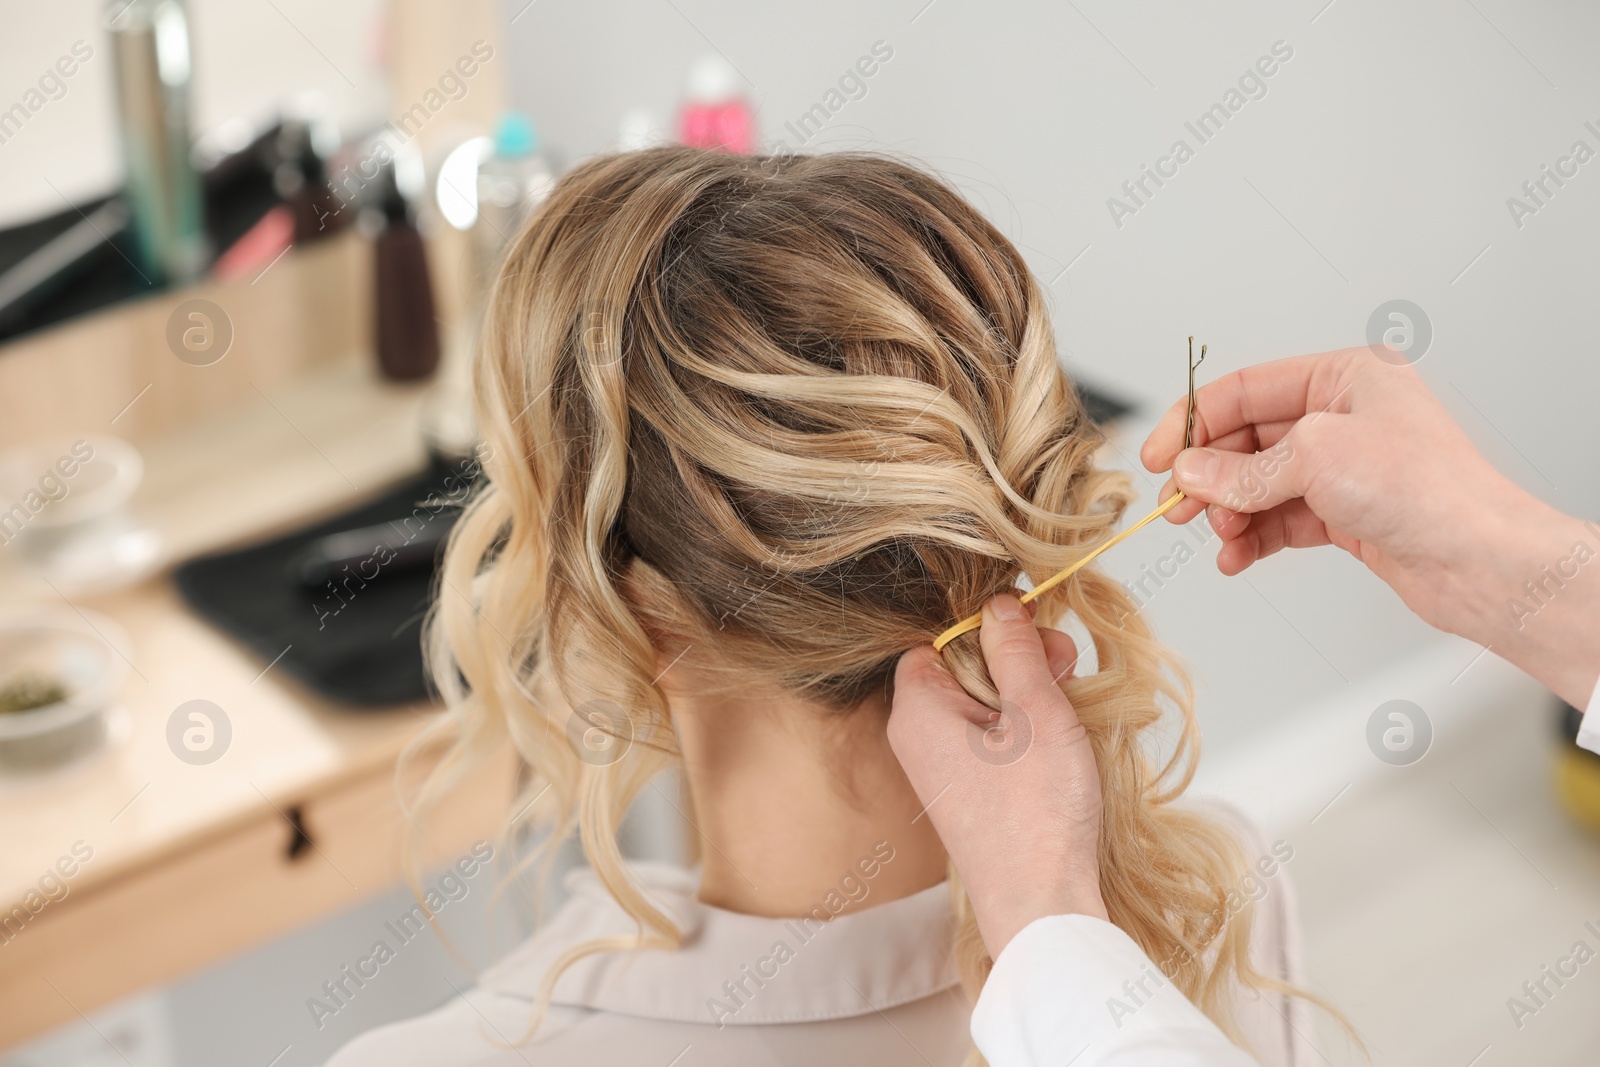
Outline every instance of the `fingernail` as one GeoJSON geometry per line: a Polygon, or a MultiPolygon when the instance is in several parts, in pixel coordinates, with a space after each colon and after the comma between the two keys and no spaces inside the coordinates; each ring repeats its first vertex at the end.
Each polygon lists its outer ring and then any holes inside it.
{"type": "Polygon", "coordinates": [[[1220,456],[1212,450],[1200,448],[1191,448],[1180,452],[1175,461],[1174,474],[1181,487],[1188,489],[1205,489],[1210,487],[1216,478],[1220,464],[1220,456]]]}
{"type": "Polygon", "coordinates": [[[1019,598],[1009,594],[1001,594],[994,597],[989,603],[988,608],[996,619],[1007,620],[1019,619],[1023,617],[1024,610],[1019,598]]]}
{"type": "Polygon", "coordinates": [[[1053,660],[1048,663],[1048,667],[1051,673],[1052,678],[1058,683],[1064,680],[1071,670],[1074,664],[1070,661],[1053,660]]]}

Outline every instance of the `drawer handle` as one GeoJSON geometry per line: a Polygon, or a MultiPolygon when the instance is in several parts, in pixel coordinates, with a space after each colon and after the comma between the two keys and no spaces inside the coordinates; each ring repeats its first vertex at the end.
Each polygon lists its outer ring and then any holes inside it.
{"type": "Polygon", "coordinates": [[[297,806],[288,808],[285,814],[293,832],[286,850],[286,858],[291,862],[299,859],[315,846],[305,826],[302,809],[297,806]]]}

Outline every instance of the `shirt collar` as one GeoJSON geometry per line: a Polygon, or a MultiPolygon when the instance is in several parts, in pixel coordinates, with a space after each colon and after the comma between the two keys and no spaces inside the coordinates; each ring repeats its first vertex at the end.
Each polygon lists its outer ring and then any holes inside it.
{"type": "MultiPolygon", "coordinates": [[[[724,1025],[793,1023],[859,1016],[931,996],[960,983],[953,952],[953,924],[948,882],[897,900],[874,904],[869,896],[849,904],[828,920],[763,918],[729,911],[696,901],[697,875],[672,865],[637,862],[629,866],[635,880],[684,932],[683,946],[675,950],[635,949],[599,953],[574,962],[558,981],[552,1003],[651,1019],[724,1025]]],[[[584,868],[566,877],[570,900],[540,933],[484,975],[483,985],[500,993],[533,999],[550,964],[566,950],[591,939],[633,934],[638,925],[616,904],[592,870],[584,868]]]]}

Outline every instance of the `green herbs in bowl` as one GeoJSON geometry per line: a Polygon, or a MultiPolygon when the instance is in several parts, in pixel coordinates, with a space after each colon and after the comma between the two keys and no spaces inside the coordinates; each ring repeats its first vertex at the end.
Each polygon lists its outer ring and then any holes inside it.
{"type": "Polygon", "coordinates": [[[69,690],[61,682],[35,672],[22,672],[0,682],[0,714],[23,712],[59,703],[67,699],[69,690]]]}

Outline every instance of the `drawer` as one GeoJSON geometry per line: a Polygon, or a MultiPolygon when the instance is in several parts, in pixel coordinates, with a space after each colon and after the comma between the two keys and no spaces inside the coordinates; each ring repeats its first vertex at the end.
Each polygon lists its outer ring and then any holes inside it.
{"type": "MultiPolygon", "coordinates": [[[[9,1047],[142,989],[169,982],[375,895],[404,879],[401,846],[405,836],[392,768],[386,767],[296,798],[275,798],[252,815],[129,871],[118,873],[49,904],[0,950],[0,1048],[9,1047]]],[[[492,840],[510,811],[514,782],[514,763],[509,757],[464,780],[429,820],[431,859],[444,863],[469,850],[475,840],[492,840]]]]}

